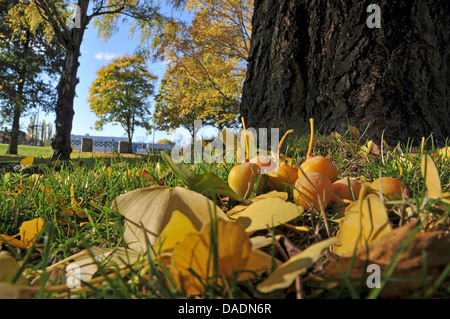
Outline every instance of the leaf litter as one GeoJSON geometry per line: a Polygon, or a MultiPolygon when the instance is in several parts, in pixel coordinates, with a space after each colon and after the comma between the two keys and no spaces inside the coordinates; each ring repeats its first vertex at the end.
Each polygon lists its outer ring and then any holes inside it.
{"type": "MultiPolygon", "coordinates": [[[[366,183],[355,202],[349,201],[338,223],[336,236],[323,239],[315,229],[315,239],[302,250],[290,241],[286,239],[288,254],[284,262],[269,254],[275,242],[282,238],[272,230],[287,226],[297,231],[311,231],[314,227],[296,228],[288,222],[307,216],[301,207],[289,201],[289,194],[282,192],[270,192],[239,203],[225,213],[216,203],[212,195],[225,196],[238,200],[233,191],[215,175],[211,173],[200,175],[192,172],[184,166],[168,161],[167,156],[163,158],[175,174],[185,183],[186,187],[157,186],[134,190],[116,197],[111,207],[125,218],[125,230],[123,236],[126,247],[115,248],[91,247],[53,264],[44,271],[25,272],[12,256],[0,251],[0,270],[4,274],[0,282],[0,296],[16,298],[33,297],[43,284],[47,293],[76,293],[96,286],[116,276],[130,274],[130,267],[138,265],[144,277],[155,262],[167,268],[173,280],[169,285],[187,295],[203,296],[207,286],[224,286],[231,277],[238,281],[252,281],[259,293],[271,295],[292,286],[301,277],[307,282],[315,282],[316,287],[329,283],[350,289],[348,283],[361,287],[367,275],[367,264],[378,264],[383,274],[388,274],[390,279],[386,279],[378,296],[388,298],[407,298],[411,296],[432,296],[434,284],[444,274],[449,265],[450,238],[443,224],[448,224],[448,206],[450,196],[442,190],[433,157],[423,156],[421,165],[427,191],[425,203],[420,207],[408,206],[420,211],[419,218],[415,218],[414,210],[402,225],[394,225],[389,217],[388,208],[380,197],[372,193],[366,183]],[[79,286],[70,289],[68,274],[73,264],[77,266],[79,286]],[[435,209],[447,212],[436,217],[435,209]],[[43,272],[50,281],[41,282],[43,272]],[[154,260],[143,259],[149,253],[154,260]],[[405,279],[396,281],[397,276],[405,279]]],[[[26,251],[35,245],[36,237],[44,225],[42,218],[23,222],[19,234],[14,236],[0,235],[2,242],[26,251]]],[[[84,212],[75,196],[72,184],[70,206],[59,206],[67,215],[84,212]]],[[[380,154],[369,141],[360,155],[366,157],[380,154]]],[[[34,163],[28,159],[20,164],[25,167],[34,163]]],[[[43,193],[53,193],[44,188],[43,193]]]]}

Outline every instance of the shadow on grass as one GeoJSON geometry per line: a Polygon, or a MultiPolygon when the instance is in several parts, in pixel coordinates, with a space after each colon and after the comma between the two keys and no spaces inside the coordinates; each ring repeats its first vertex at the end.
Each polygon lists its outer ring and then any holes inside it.
{"type": "MultiPolygon", "coordinates": [[[[144,161],[150,161],[157,160],[161,156],[158,154],[124,154],[104,152],[83,152],[75,150],[71,153],[71,159],[69,163],[67,163],[69,167],[72,166],[95,167],[100,163],[103,165],[109,166],[114,163],[125,162],[132,165],[141,163],[144,161]]],[[[51,148],[46,147],[26,146],[19,146],[18,155],[5,154],[6,152],[5,144],[0,144],[0,172],[7,173],[5,172],[13,171],[15,166],[19,165],[21,160],[28,156],[34,156],[34,161],[33,166],[35,172],[39,172],[41,166],[46,166],[50,168],[60,169],[62,163],[51,161],[52,152],[51,148]]]]}

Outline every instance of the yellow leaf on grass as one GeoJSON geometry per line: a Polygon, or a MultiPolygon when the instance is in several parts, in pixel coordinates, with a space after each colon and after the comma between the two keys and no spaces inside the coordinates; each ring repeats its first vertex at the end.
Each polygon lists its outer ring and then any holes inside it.
{"type": "Polygon", "coordinates": [[[4,242],[15,247],[22,249],[30,248],[33,244],[36,239],[36,235],[40,232],[44,224],[43,220],[41,218],[37,218],[32,220],[24,222],[20,228],[19,234],[12,237],[7,235],[0,235],[0,242],[4,242]],[[14,238],[20,235],[21,239],[14,238]]]}
{"type": "Polygon", "coordinates": [[[334,244],[339,240],[334,237],[312,245],[300,253],[291,258],[287,261],[276,268],[274,272],[265,280],[258,285],[257,288],[260,292],[267,293],[279,289],[287,288],[292,284],[296,277],[304,273],[316,263],[321,256],[323,251],[334,244]]]}
{"type": "Polygon", "coordinates": [[[439,174],[432,158],[428,155],[422,155],[421,169],[422,175],[425,179],[427,190],[428,198],[437,199],[442,197],[442,192],[440,179],[439,174]]]}
{"type": "Polygon", "coordinates": [[[158,236],[163,230],[168,223],[172,215],[173,211],[178,210],[188,218],[197,230],[201,229],[204,223],[208,221],[217,213],[217,218],[228,220],[224,212],[208,198],[201,194],[181,187],[152,187],[135,190],[116,197],[111,207],[125,217],[125,223],[124,240],[131,249],[139,251],[147,251],[147,237],[151,246],[155,244],[158,236]]]}
{"type": "Polygon", "coordinates": [[[74,192],[74,185],[71,185],[70,189],[71,199],[71,206],[75,208],[77,208],[81,207],[77,200],[76,200],[74,192]]]}
{"type": "Polygon", "coordinates": [[[7,235],[1,234],[0,237],[0,243],[3,242],[14,247],[22,249],[26,249],[27,247],[22,241],[14,237],[7,235]]]}
{"type": "MultiPolygon", "coordinates": [[[[221,283],[221,276],[230,277],[236,272],[240,272],[244,270],[263,271],[270,269],[271,262],[271,258],[266,258],[261,252],[252,252],[252,244],[243,227],[235,223],[223,220],[218,220],[216,224],[216,228],[213,235],[218,245],[212,246],[211,241],[212,234],[211,223],[206,223],[199,232],[186,234],[183,239],[175,248],[172,255],[171,264],[171,274],[179,289],[188,295],[194,295],[199,294],[204,290],[202,282],[207,284],[214,274],[214,258],[211,252],[213,247],[217,247],[218,264],[216,265],[218,282],[221,283]]],[[[247,273],[243,272],[238,275],[238,280],[244,280],[250,278],[247,273]]]]}
{"type": "Polygon", "coordinates": [[[73,211],[69,208],[58,205],[58,206],[65,214],[69,216],[73,216],[74,215],[74,211],[73,211]]]}
{"type": "Polygon", "coordinates": [[[373,140],[368,140],[365,145],[361,146],[359,152],[358,150],[358,154],[366,158],[368,157],[372,149],[373,140]]]}
{"type": "Polygon", "coordinates": [[[29,156],[27,157],[26,157],[20,161],[20,165],[24,166],[23,167],[27,166],[32,165],[34,161],[34,157],[33,156],[29,156]]]}
{"type": "Polygon", "coordinates": [[[250,233],[258,230],[267,229],[267,227],[276,227],[292,220],[298,217],[303,213],[304,209],[296,204],[287,201],[277,196],[253,201],[250,205],[246,206],[244,205],[235,210],[231,210],[227,215],[237,223],[243,225],[245,228],[246,232],[250,233]]]}
{"type": "Polygon", "coordinates": [[[450,146],[445,146],[447,147],[444,147],[440,149],[439,150],[439,155],[443,157],[441,158],[449,158],[450,160],[450,146]]]}
{"type": "Polygon", "coordinates": [[[235,206],[231,209],[227,211],[227,216],[231,216],[246,209],[249,205],[258,201],[261,200],[268,198],[272,198],[277,197],[283,199],[285,202],[288,198],[288,192],[270,191],[270,192],[259,195],[253,198],[235,206]]]}
{"type": "Polygon", "coordinates": [[[340,243],[334,245],[333,249],[336,254],[352,254],[354,250],[388,233],[392,230],[384,203],[381,200],[378,195],[372,194],[367,195],[367,185],[363,184],[358,201],[351,203],[345,210],[345,216],[339,220],[339,229],[337,233],[337,237],[340,243]]]}
{"type": "MultiPolygon", "coordinates": [[[[76,213],[78,217],[83,218],[88,218],[87,214],[86,213],[81,207],[80,203],[76,200],[74,190],[74,185],[71,185],[70,189],[71,199],[71,205],[72,209],[68,209],[76,213]]],[[[63,209],[60,205],[60,207],[65,213],[70,215],[70,214],[67,209],[63,209]]]]}
{"type": "Polygon", "coordinates": [[[32,246],[32,245],[36,239],[37,234],[40,232],[44,224],[44,222],[41,218],[37,218],[32,220],[24,222],[20,228],[20,232],[21,240],[28,248],[32,246]]]}

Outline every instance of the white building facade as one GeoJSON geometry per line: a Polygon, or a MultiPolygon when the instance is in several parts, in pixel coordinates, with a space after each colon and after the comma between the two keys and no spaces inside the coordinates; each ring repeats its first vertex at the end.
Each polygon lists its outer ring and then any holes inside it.
{"type": "MultiPolygon", "coordinates": [[[[93,152],[118,152],[118,146],[121,141],[127,142],[129,140],[125,137],[108,137],[102,136],[80,135],[75,135],[71,134],[71,143],[73,147],[73,150],[81,150],[81,142],[83,138],[88,138],[93,140],[93,152]]],[[[161,144],[143,143],[137,143],[133,142],[132,147],[133,153],[148,153],[164,151],[168,151],[172,149],[172,145],[161,144]]]]}

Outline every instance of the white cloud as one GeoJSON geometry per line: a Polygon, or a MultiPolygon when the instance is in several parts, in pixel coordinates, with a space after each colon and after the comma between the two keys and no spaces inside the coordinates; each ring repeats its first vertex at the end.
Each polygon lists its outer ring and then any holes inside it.
{"type": "Polygon", "coordinates": [[[103,60],[101,59],[108,60],[108,61],[113,59],[119,56],[119,54],[115,53],[101,52],[97,52],[94,57],[96,58],[94,59],[103,60]]]}

